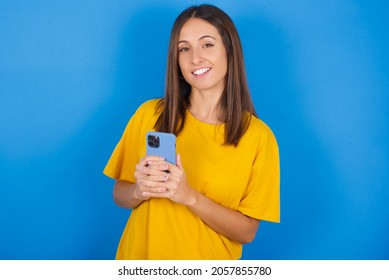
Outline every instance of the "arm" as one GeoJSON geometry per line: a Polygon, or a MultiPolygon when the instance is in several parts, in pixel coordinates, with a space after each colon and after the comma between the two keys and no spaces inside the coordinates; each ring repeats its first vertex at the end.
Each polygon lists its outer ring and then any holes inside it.
{"type": "Polygon", "coordinates": [[[217,232],[233,240],[243,243],[251,242],[254,238],[259,225],[259,220],[247,216],[237,211],[222,206],[190,187],[186,179],[185,173],[181,163],[179,155],[177,158],[177,166],[162,161],[149,161],[150,167],[146,168],[146,172],[149,176],[141,184],[145,186],[145,191],[141,193],[145,197],[163,197],[168,198],[177,203],[185,205],[194,213],[200,217],[204,222],[217,232]],[[167,174],[161,171],[169,169],[169,173],[163,181],[161,177],[167,174]]]}
{"type": "Polygon", "coordinates": [[[207,224],[217,232],[229,238],[237,241],[243,244],[248,243],[254,240],[259,224],[259,220],[247,216],[239,212],[222,206],[218,204],[202,194],[192,189],[191,201],[187,205],[191,211],[197,215],[207,224]]]}
{"type": "Polygon", "coordinates": [[[126,181],[121,181],[119,180],[115,182],[114,187],[113,194],[114,202],[119,206],[125,208],[136,208],[144,199],[140,198],[140,197],[136,192],[136,185],[126,181]]]}

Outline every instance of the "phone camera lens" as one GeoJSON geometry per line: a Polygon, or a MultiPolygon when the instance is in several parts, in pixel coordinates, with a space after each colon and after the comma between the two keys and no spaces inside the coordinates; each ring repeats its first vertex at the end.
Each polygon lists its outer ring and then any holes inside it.
{"type": "Polygon", "coordinates": [[[148,135],[148,145],[153,148],[158,148],[160,145],[160,140],[158,136],[154,135],[148,135]]]}

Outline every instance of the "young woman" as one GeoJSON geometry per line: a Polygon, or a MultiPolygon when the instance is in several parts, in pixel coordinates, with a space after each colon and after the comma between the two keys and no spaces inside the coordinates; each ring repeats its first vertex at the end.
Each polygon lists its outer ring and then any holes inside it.
{"type": "Polygon", "coordinates": [[[172,28],[169,48],[166,86],[164,98],[147,101],[140,106],[129,122],[104,171],[107,176],[116,179],[114,187],[114,200],[119,206],[133,209],[121,239],[117,253],[116,259],[240,259],[243,244],[253,241],[261,220],[279,222],[280,216],[279,185],[279,163],[278,148],[275,137],[266,124],[257,118],[247,86],[240,39],[232,20],[219,8],[209,5],[201,5],[188,8],[179,15],[172,28]],[[172,164],[157,156],[146,156],[146,133],[151,130],[174,133],[177,137],[177,165],[172,164]]]}

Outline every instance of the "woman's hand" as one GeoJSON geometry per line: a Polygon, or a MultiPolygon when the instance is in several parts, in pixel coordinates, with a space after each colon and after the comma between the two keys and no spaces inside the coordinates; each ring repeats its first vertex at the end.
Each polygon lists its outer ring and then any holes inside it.
{"type": "MultiPolygon", "coordinates": [[[[117,180],[115,183],[113,193],[114,200],[117,205],[121,207],[131,209],[135,208],[140,205],[143,201],[147,200],[152,196],[148,193],[156,193],[165,192],[166,190],[163,186],[162,188],[154,187],[148,187],[142,184],[146,179],[163,180],[164,177],[159,177],[155,175],[157,171],[149,168],[149,162],[159,161],[160,163],[164,158],[152,156],[148,156],[140,160],[140,161],[136,166],[136,170],[134,173],[136,180],[135,184],[131,183],[132,182],[117,180]]],[[[165,177],[166,173],[163,173],[165,177]]]]}
{"type": "Polygon", "coordinates": [[[141,160],[136,166],[136,170],[134,174],[136,181],[134,193],[134,197],[141,200],[146,200],[154,196],[153,194],[161,193],[166,191],[166,188],[163,186],[158,186],[147,183],[150,181],[158,182],[162,182],[166,181],[167,177],[167,173],[162,171],[167,169],[166,164],[163,157],[155,156],[146,156],[146,157],[141,159],[141,160]]]}
{"type": "Polygon", "coordinates": [[[135,174],[137,178],[137,185],[139,183],[140,196],[144,197],[154,197],[167,198],[177,203],[188,205],[193,201],[193,194],[194,190],[189,186],[181,161],[180,155],[177,155],[177,165],[167,162],[162,159],[146,157],[145,162],[141,162],[135,174]]]}

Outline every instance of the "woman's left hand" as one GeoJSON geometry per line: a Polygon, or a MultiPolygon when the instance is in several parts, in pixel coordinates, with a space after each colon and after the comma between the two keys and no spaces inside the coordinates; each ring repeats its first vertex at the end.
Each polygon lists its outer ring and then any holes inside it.
{"type": "Polygon", "coordinates": [[[163,192],[153,192],[143,193],[143,195],[153,197],[159,197],[168,198],[173,201],[180,204],[189,205],[193,202],[194,198],[193,194],[194,190],[188,184],[185,172],[183,168],[181,160],[180,155],[177,155],[177,165],[175,165],[165,161],[155,161],[149,162],[148,168],[154,171],[161,172],[160,176],[151,176],[145,177],[142,184],[149,187],[165,188],[166,190],[163,192]],[[165,177],[164,181],[160,181],[161,176],[165,177]]]}

